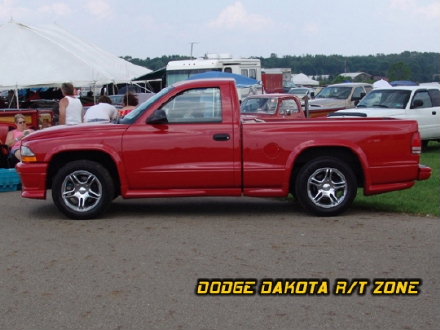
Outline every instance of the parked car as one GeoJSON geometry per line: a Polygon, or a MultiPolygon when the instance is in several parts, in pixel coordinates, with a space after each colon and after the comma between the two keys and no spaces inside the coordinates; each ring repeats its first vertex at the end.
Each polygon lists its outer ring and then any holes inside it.
{"type": "Polygon", "coordinates": [[[358,102],[373,89],[372,85],[365,83],[341,83],[327,86],[315,95],[315,99],[309,102],[309,117],[317,117],[326,116],[330,113],[338,110],[355,107],[358,102]]]}
{"type": "Polygon", "coordinates": [[[310,101],[312,99],[315,97],[315,89],[311,88],[303,87],[295,87],[290,89],[289,88],[288,94],[292,94],[296,96],[302,100],[305,96],[308,96],[310,101]]]}
{"type": "Polygon", "coordinates": [[[403,86],[375,89],[366,96],[355,108],[337,111],[329,115],[329,117],[381,117],[407,119],[417,120],[421,136],[425,145],[430,140],[440,140],[440,88],[436,86],[426,86],[403,86]]]}
{"type": "Polygon", "coordinates": [[[243,118],[257,118],[265,120],[278,119],[304,119],[305,115],[301,106],[301,102],[298,97],[288,94],[262,94],[250,96],[244,99],[241,104],[241,113],[243,118]]]}

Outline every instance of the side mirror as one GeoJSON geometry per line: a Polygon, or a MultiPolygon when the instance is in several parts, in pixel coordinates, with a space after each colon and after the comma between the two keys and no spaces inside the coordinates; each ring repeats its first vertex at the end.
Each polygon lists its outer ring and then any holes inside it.
{"type": "Polygon", "coordinates": [[[415,108],[422,107],[424,103],[423,102],[422,100],[418,99],[416,100],[414,100],[413,103],[412,107],[413,109],[415,108]]]}
{"type": "Polygon", "coordinates": [[[168,122],[166,114],[164,110],[158,109],[147,119],[147,123],[150,124],[167,124],[168,122]]]}
{"type": "Polygon", "coordinates": [[[315,92],[311,92],[310,94],[310,98],[313,99],[314,99],[315,95],[315,92]]]}

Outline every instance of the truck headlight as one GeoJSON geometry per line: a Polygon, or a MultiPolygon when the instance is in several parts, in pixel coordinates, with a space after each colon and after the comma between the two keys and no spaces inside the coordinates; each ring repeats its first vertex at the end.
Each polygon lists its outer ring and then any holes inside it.
{"type": "Polygon", "coordinates": [[[36,162],[37,160],[36,156],[30,148],[26,146],[21,146],[20,152],[21,152],[22,163],[23,162],[36,162]]]}

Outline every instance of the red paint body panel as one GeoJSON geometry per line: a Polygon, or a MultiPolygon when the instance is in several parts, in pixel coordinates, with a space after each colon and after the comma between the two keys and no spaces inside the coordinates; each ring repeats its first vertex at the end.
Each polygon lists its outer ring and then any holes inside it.
{"type": "Polygon", "coordinates": [[[16,167],[20,175],[22,183],[22,196],[27,198],[40,199],[45,199],[47,190],[46,183],[47,170],[48,164],[46,163],[26,164],[19,162],[16,167]]]}
{"type": "Polygon", "coordinates": [[[358,160],[364,179],[363,185],[366,195],[411,187],[416,181],[430,177],[430,169],[419,166],[419,155],[411,153],[411,144],[418,125],[415,121],[372,119],[305,119],[255,122],[241,122],[240,109],[235,83],[231,80],[196,80],[177,84],[166,94],[154,101],[129,124],[115,124],[79,125],[72,127],[55,127],[37,132],[25,138],[22,144],[30,148],[37,156],[37,163],[20,163],[17,168],[23,179],[23,197],[34,198],[45,198],[50,178],[47,174],[52,161],[62,156],[83,159],[100,159],[97,155],[105,155],[105,165],[114,164],[120,184],[121,195],[126,198],[176,196],[237,196],[242,194],[252,196],[285,196],[290,192],[292,173],[295,166],[300,166],[297,159],[305,152],[316,148],[318,155],[327,153],[328,148],[339,148],[350,151],[358,160]],[[164,105],[188,90],[192,91],[201,88],[215,88],[220,91],[222,116],[220,121],[203,123],[197,122],[150,124],[146,121],[164,105]]]}

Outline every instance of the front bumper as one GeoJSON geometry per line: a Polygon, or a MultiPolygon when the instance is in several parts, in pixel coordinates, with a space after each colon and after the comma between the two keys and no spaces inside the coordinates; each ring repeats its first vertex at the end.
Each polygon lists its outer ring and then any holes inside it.
{"type": "Polygon", "coordinates": [[[22,183],[22,197],[36,199],[46,199],[46,192],[47,172],[48,164],[44,163],[27,163],[19,162],[16,167],[17,170],[20,175],[22,183]]]}

